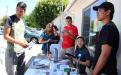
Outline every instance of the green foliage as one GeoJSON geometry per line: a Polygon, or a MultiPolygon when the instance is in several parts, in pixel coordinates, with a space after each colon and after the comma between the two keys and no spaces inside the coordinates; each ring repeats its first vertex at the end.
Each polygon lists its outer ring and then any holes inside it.
{"type": "Polygon", "coordinates": [[[2,19],[0,19],[0,27],[2,24],[2,19]]]}
{"type": "MultiPolygon", "coordinates": [[[[35,27],[44,28],[46,24],[47,24],[56,18],[60,13],[62,5],[62,0],[39,0],[38,4],[36,6],[30,15],[25,17],[25,19],[27,23],[28,26],[35,27]]],[[[63,4],[64,4],[63,8],[65,8],[67,4],[68,0],[63,0],[63,4]]]]}
{"type": "Polygon", "coordinates": [[[3,26],[5,24],[7,17],[8,16],[4,16],[1,20],[0,18],[0,26],[3,26]]]}

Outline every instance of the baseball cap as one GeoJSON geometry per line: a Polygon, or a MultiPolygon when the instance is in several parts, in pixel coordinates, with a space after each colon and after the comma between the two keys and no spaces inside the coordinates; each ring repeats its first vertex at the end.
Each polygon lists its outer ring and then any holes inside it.
{"type": "Polygon", "coordinates": [[[25,9],[25,11],[27,6],[26,3],[22,2],[18,2],[17,7],[20,7],[25,9]]]}
{"type": "Polygon", "coordinates": [[[97,11],[100,7],[101,8],[108,10],[111,10],[111,12],[114,12],[114,5],[110,2],[104,2],[98,6],[94,6],[93,9],[93,10],[97,11]]]}

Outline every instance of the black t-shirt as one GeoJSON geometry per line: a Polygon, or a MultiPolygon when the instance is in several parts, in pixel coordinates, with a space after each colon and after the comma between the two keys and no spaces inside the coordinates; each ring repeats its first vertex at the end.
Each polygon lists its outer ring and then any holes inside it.
{"type": "Polygon", "coordinates": [[[54,37],[54,40],[57,40],[53,43],[55,44],[59,44],[58,43],[60,39],[60,36],[58,35],[54,37]]]}
{"type": "Polygon", "coordinates": [[[109,75],[117,75],[117,69],[116,68],[117,64],[116,55],[119,45],[119,33],[117,28],[113,22],[111,20],[109,23],[103,26],[100,32],[98,40],[96,44],[95,51],[94,61],[93,68],[94,68],[96,64],[101,53],[101,49],[102,51],[101,46],[101,45],[106,44],[110,45],[112,48],[111,53],[108,59],[107,58],[107,63],[105,65],[102,69],[100,73],[103,73],[109,75]]]}
{"type": "MultiPolygon", "coordinates": [[[[77,48],[75,52],[75,55],[76,59],[81,59],[79,60],[85,62],[86,60],[90,60],[90,56],[89,52],[87,48],[77,48]],[[81,55],[80,57],[78,56],[81,55]]],[[[79,73],[80,74],[86,74],[86,66],[79,64],[78,63],[79,73]]],[[[76,64],[77,66],[77,63],[76,64]]]]}
{"type": "Polygon", "coordinates": [[[17,22],[21,19],[17,18],[17,16],[15,14],[7,18],[6,23],[5,25],[9,26],[11,28],[12,27],[12,23],[15,22],[17,22]]]}

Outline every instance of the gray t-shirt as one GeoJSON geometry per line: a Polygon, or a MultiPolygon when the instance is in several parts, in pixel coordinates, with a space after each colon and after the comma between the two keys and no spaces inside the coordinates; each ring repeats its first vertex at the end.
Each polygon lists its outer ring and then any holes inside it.
{"type": "MultiPolygon", "coordinates": [[[[21,19],[19,19],[15,16],[17,15],[13,15],[9,17],[8,17],[6,21],[6,24],[5,25],[11,28],[10,35],[12,37],[15,39],[19,40],[20,41],[25,41],[24,35],[25,27],[24,21],[21,19]]],[[[14,43],[7,42],[7,48],[8,50],[13,52],[13,51],[17,53],[21,53],[21,51],[22,47],[17,44],[12,44],[14,43]]]]}

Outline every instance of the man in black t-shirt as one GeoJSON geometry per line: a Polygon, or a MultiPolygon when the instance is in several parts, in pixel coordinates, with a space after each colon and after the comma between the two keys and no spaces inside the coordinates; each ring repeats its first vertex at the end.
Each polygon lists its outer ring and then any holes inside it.
{"type": "Polygon", "coordinates": [[[108,75],[117,75],[117,71],[116,67],[117,65],[116,55],[119,45],[119,33],[117,28],[113,22],[111,21],[113,17],[114,11],[114,7],[112,3],[108,2],[106,2],[102,3],[102,4],[98,6],[94,6],[93,8],[96,12],[97,10],[97,17],[99,22],[100,20],[103,24],[103,26],[99,34],[98,40],[96,44],[95,53],[94,59],[93,70],[92,75],[103,75],[101,74],[108,75]]]}

